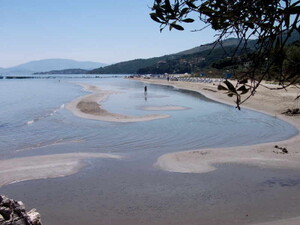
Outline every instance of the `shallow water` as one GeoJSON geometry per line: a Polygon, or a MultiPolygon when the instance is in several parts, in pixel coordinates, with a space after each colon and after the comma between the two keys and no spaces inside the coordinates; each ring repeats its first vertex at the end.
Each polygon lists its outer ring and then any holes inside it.
{"type": "Polygon", "coordinates": [[[36,207],[41,212],[45,225],[108,224],[200,224],[238,224],[275,219],[283,217],[297,216],[300,208],[300,177],[298,171],[278,170],[265,170],[244,166],[220,166],[219,170],[205,174],[187,174],[169,173],[153,168],[153,164],[160,155],[169,152],[201,148],[245,145],[282,140],[297,134],[297,130],[289,124],[270,116],[244,109],[239,111],[233,107],[217,103],[205,98],[198,93],[180,90],[170,87],[154,85],[148,85],[147,95],[144,94],[144,83],[126,80],[120,78],[97,79],[0,80],[0,100],[2,107],[0,114],[0,159],[33,155],[74,152],[110,152],[124,155],[126,159],[119,161],[103,159],[89,160],[89,166],[77,174],[68,177],[17,183],[0,188],[1,193],[25,202],[28,207],[36,207]],[[130,115],[169,114],[171,118],[135,123],[118,123],[97,121],[78,118],[64,108],[65,104],[80,96],[88,94],[82,87],[72,82],[81,82],[98,85],[103,89],[118,91],[101,104],[108,111],[130,115]],[[189,109],[177,111],[147,111],[142,108],[146,106],[183,106],[189,109]]]}
{"type": "Polygon", "coordinates": [[[233,107],[213,102],[194,92],[177,90],[171,87],[148,85],[147,101],[143,89],[143,83],[125,80],[121,78],[107,78],[105,79],[82,79],[46,80],[1,80],[1,88],[0,99],[2,106],[0,113],[0,136],[2,140],[0,144],[0,154],[1,158],[27,155],[85,151],[86,152],[115,152],[124,154],[141,153],[161,154],[166,152],[208,147],[247,145],[285,139],[296,134],[297,130],[288,124],[276,118],[246,110],[238,111],[233,107]],[[101,103],[103,108],[111,112],[129,115],[164,114],[170,114],[171,118],[135,123],[114,123],[88,120],[77,117],[64,108],[65,104],[78,97],[89,93],[80,86],[72,82],[83,82],[98,85],[104,89],[119,92],[110,96],[105,102],[101,103]],[[142,108],[146,106],[183,106],[189,109],[177,111],[147,111],[142,108]],[[49,145],[51,149],[44,150],[39,147],[47,147],[49,145]],[[61,147],[66,144],[66,148],[61,147]]]}

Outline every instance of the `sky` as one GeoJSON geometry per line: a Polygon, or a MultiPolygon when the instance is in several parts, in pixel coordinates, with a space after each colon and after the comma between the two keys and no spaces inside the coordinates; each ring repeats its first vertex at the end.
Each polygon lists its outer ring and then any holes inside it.
{"type": "Polygon", "coordinates": [[[204,24],[196,23],[185,25],[185,31],[180,31],[164,29],[163,33],[159,31],[159,24],[150,19],[149,13],[154,0],[0,0],[0,67],[5,68],[36,60],[54,58],[63,58],[81,61],[92,61],[110,64],[138,58],[149,58],[178,52],[215,41],[214,32],[209,28],[201,32],[191,32],[191,30],[202,28],[204,24]]]}

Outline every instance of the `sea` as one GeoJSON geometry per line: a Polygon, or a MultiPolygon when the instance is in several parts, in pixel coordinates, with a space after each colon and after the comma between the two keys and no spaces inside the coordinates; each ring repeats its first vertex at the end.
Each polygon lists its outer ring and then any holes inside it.
{"type": "Polygon", "coordinates": [[[80,152],[111,153],[123,156],[123,160],[101,159],[87,159],[87,166],[76,174],[64,177],[19,182],[1,187],[0,193],[24,202],[27,208],[37,208],[41,214],[44,225],[54,225],[143,224],[179,224],[245,224],[295,216],[299,216],[300,204],[300,172],[295,170],[264,169],[242,165],[216,165],[218,170],[204,174],[196,174],[174,173],[163,171],[153,166],[159,156],[167,153],[197,149],[248,145],[285,140],[299,133],[296,128],[276,117],[246,109],[238,110],[235,107],[213,101],[196,92],[178,89],[171,86],[154,85],[128,79],[123,76],[109,75],[94,76],[78,75],[54,75],[45,77],[41,75],[31,79],[0,79],[0,160],[21,157],[80,152]],[[169,118],[140,122],[131,122],[125,123],[91,120],[78,117],[66,109],[66,104],[79,97],[89,94],[79,83],[84,83],[98,86],[103,90],[115,91],[106,100],[100,103],[102,108],[110,112],[135,116],[154,114],[168,114],[169,118]],[[163,107],[166,106],[182,106],[184,110],[170,110],[148,111],[146,107],[163,107]],[[147,84],[147,94],[143,92],[147,84]]]}

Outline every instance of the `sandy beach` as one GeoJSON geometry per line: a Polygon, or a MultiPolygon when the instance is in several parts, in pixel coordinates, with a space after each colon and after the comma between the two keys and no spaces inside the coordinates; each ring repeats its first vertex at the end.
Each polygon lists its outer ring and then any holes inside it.
{"type": "MultiPolygon", "coordinates": [[[[264,168],[295,169],[300,169],[300,136],[299,134],[289,139],[278,142],[267,143],[255,145],[225,148],[205,149],[198,149],[180,152],[165,154],[158,158],[154,166],[160,169],[172,172],[187,173],[205,173],[213,171],[217,169],[215,166],[219,164],[242,164],[264,168]],[[286,148],[289,154],[283,154],[281,148],[286,148]],[[275,146],[280,147],[275,149],[275,146]]],[[[242,110],[245,108],[268,114],[283,120],[291,124],[300,130],[300,116],[289,116],[282,114],[289,108],[299,108],[299,101],[294,100],[296,96],[300,94],[300,90],[294,87],[290,87],[285,90],[270,90],[264,87],[260,86],[257,90],[256,94],[242,105],[242,110]]],[[[172,86],[176,88],[194,91],[198,92],[210,99],[226,104],[234,106],[234,99],[229,97],[221,91],[217,91],[217,87],[219,83],[197,83],[177,81],[171,81],[151,79],[149,80],[134,78],[146,83],[172,86]]],[[[274,225],[280,224],[293,225],[300,224],[300,217],[259,224],[255,225],[274,225]]],[[[277,86],[264,83],[265,86],[275,87],[277,86]]]]}
{"type": "Polygon", "coordinates": [[[136,122],[147,121],[151,120],[168,118],[170,115],[158,114],[151,114],[143,116],[131,116],[109,112],[102,108],[100,102],[108,98],[111,94],[115,94],[117,92],[102,90],[98,87],[91,85],[81,83],[77,83],[88,91],[93,93],[79,98],[66,105],[66,108],[72,112],[75,115],[82,118],[96,120],[111,122],[136,122]]]}
{"type": "Polygon", "coordinates": [[[0,160],[0,187],[4,185],[22,181],[38,179],[42,179],[60,177],[70,175],[76,173],[86,165],[85,160],[95,158],[100,158],[121,159],[122,157],[118,155],[101,153],[70,153],[68,154],[59,154],[40,156],[27,157],[10,159],[6,160],[0,160]]]}

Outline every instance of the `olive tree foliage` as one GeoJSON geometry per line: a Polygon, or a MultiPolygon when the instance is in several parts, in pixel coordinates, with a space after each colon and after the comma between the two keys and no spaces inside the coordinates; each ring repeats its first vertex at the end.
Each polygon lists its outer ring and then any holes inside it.
{"type": "Polygon", "coordinates": [[[240,40],[235,52],[242,51],[249,58],[247,70],[238,72],[239,82],[234,86],[229,80],[223,85],[219,86],[219,90],[226,90],[230,97],[236,97],[235,101],[239,109],[241,104],[253,95],[263,79],[269,78],[271,73],[276,73],[274,79],[281,85],[280,88],[285,88],[290,85],[294,85],[298,87],[299,79],[299,61],[291,60],[287,61],[287,53],[285,47],[289,38],[294,31],[300,33],[299,22],[300,24],[300,1],[282,0],[154,0],[150,15],[153,20],[160,24],[160,32],[166,28],[180,30],[184,30],[185,23],[192,23],[204,27],[199,27],[194,31],[200,31],[209,26],[218,33],[216,43],[222,43],[222,40],[234,36],[240,40]],[[255,50],[249,51],[248,45],[249,39],[257,39],[255,50]],[[292,62],[297,65],[289,65],[292,62]],[[251,81],[250,85],[247,81],[251,81]]]}

